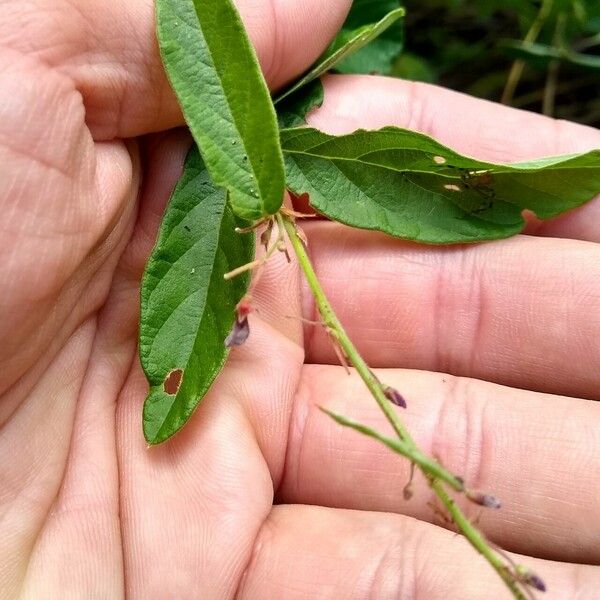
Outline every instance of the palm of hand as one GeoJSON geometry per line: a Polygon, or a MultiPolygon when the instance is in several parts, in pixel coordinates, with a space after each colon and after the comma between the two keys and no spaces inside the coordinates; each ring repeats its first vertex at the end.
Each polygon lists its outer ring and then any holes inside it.
{"type": "MultiPolygon", "coordinates": [[[[186,596],[197,574],[222,582],[215,586],[215,597],[232,593],[240,579],[244,558],[272,504],[273,488],[266,459],[281,473],[285,432],[278,426],[278,439],[262,439],[263,457],[246,410],[249,403],[266,397],[283,420],[302,362],[301,349],[276,331],[256,329],[256,338],[264,337],[264,353],[279,357],[282,379],[274,381],[259,356],[241,357],[229,368],[213,395],[222,399],[208,404],[203,428],[191,427],[174,444],[148,452],[140,436],[140,411],[145,385],[136,358],[139,279],[170,191],[178,175],[189,141],[187,134],[175,132],[128,142],[119,139],[179,124],[181,120],[174,98],[164,99],[168,89],[153,46],[152,7],[139,2],[125,15],[113,8],[88,7],[75,17],[70,6],[45,6],[41,2],[32,11],[8,2],[1,11],[6,48],[1,51],[3,202],[2,273],[8,286],[1,306],[0,335],[6,342],[0,351],[0,380],[2,548],[0,552],[2,596],[65,597],[89,589],[92,596],[117,598],[124,591],[148,590],[151,597],[186,596]],[[125,25],[138,16],[143,13],[139,29],[148,37],[135,50],[143,55],[138,65],[118,64],[129,55],[120,48],[85,46],[93,28],[105,35],[116,13],[125,25]],[[168,577],[156,563],[171,564],[171,557],[185,576],[168,577]],[[40,29],[45,39],[57,37],[56,45],[30,50],[40,29]],[[207,559],[203,543],[210,538],[221,539],[213,556],[207,559]],[[182,536],[189,538],[193,521],[195,534],[183,558],[179,553],[182,536]],[[94,61],[108,54],[106,72],[94,73],[94,61]],[[20,40],[10,35],[9,24],[20,27],[20,40]],[[173,526],[176,514],[187,515],[180,528],[173,526]],[[74,43],[74,59],[60,43],[74,43]],[[140,543],[151,553],[135,557],[140,543]],[[149,66],[143,54],[153,57],[149,66]]],[[[290,65],[296,72],[311,61],[338,25],[344,9],[342,5],[321,29],[300,66],[290,65]]],[[[276,44],[268,28],[255,37],[261,54],[290,54],[292,39],[276,44]]],[[[300,340],[300,322],[284,321],[284,332],[300,340]]],[[[289,313],[300,314],[297,293],[289,293],[297,308],[289,313]]],[[[270,78],[274,84],[291,73],[275,74],[270,78]]]]}
{"type": "MultiPolygon", "coordinates": [[[[152,47],[151,6],[132,2],[128,15],[149,47],[135,50],[147,58],[126,67],[104,61],[107,48],[90,49],[113,24],[116,8],[81,15],[84,26],[67,10],[62,35],[74,37],[91,55],[67,54],[61,44],[31,52],[36,27],[57,35],[50,9],[40,2],[30,21],[31,37],[11,38],[9,25],[26,21],[10,1],[0,8],[0,36],[9,41],[0,52],[1,125],[0,132],[2,227],[0,267],[7,287],[0,305],[0,395],[0,512],[2,524],[0,582],[3,597],[79,597],[83,589],[89,597],[189,597],[275,597],[285,585],[291,597],[302,597],[312,583],[321,595],[404,597],[425,589],[431,599],[450,590],[467,599],[497,584],[492,576],[481,575],[460,541],[430,525],[367,510],[402,511],[424,519],[434,518],[425,508],[426,491],[409,508],[398,503],[408,468],[373,446],[312,417],[314,404],[332,401],[349,414],[357,411],[376,422],[359,387],[335,367],[322,366],[334,360],[323,332],[302,329],[300,318],[312,316],[295,267],[275,261],[264,275],[256,295],[259,310],[248,345],[238,351],[190,425],[168,445],[148,450],[141,437],[140,410],[146,387],[136,357],[139,279],[167,198],[179,172],[188,141],[182,132],[151,135],[129,143],[121,140],[172,127],[181,121],[152,47]],[[426,555],[429,564],[455,555],[455,564],[419,577],[417,562],[426,555]],[[303,502],[366,510],[360,513],[303,507],[303,502]],[[417,538],[430,540],[435,549],[418,549],[417,538]],[[280,500],[296,504],[273,507],[274,489],[280,500]],[[97,35],[88,45],[92,22],[97,35]]],[[[318,224],[308,228],[315,260],[348,325],[376,367],[397,367],[401,360],[385,356],[381,345],[397,340],[398,322],[389,333],[372,330],[377,319],[393,310],[399,289],[386,290],[390,268],[430,268],[446,254],[401,246],[383,238],[318,224]],[[336,283],[341,264],[358,272],[336,283]],[[381,313],[369,317],[375,302],[381,313]],[[364,264],[354,263],[359,250],[364,264]]],[[[299,58],[290,36],[276,52],[268,32],[254,37],[261,56],[282,55],[284,67],[271,66],[275,85],[308,65],[343,18],[345,1],[313,31],[315,45],[299,58]]],[[[373,85],[390,98],[400,90],[352,79],[330,82],[330,106],[314,117],[329,128],[349,127],[347,89],[358,95],[353,108],[373,95],[373,85]]],[[[576,383],[512,381],[474,365],[471,374],[525,387],[590,397],[595,378],[583,366],[576,383]]],[[[433,390],[443,389],[442,376],[406,374],[391,368],[386,375],[424,397],[411,418],[423,422],[440,410],[424,402],[433,390]]],[[[556,531],[546,531],[523,509],[540,542],[523,542],[520,529],[505,532],[501,516],[486,523],[491,536],[515,550],[537,552],[556,531]]],[[[420,441],[468,469],[471,462],[451,449],[450,423],[443,437],[427,425],[420,441]]],[[[593,562],[599,559],[585,536],[555,558],[593,562]]],[[[407,352],[415,366],[444,368],[417,345],[407,352]]],[[[555,226],[584,232],[572,237],[589,237],[586,218],[571,218],[555,226]]],[[[556,576],[555,589],[570,589],[564,581],[568,566],[556,576]]],[[[580,405],[573,411],[587,421],[590,408],[580,405]]],[[[581,503],[591,513],[595,503],[589,494],[581,503]]],[[[391,109],[382,119],[404,119],[391,109]]],[[[253,3],[245,15],[252,24],[253,3]]],[[[481,474],[483,485],[495,478],[481,474]]],[[[290,17],[279,15],[283,27],[290,17]]]]}

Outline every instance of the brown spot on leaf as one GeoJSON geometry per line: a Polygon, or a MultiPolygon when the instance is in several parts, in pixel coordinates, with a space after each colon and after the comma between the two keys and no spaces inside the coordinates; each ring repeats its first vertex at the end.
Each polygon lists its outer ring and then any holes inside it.
{"type": "Polygon", "coordinates": [[[167,376],[164,381],[163,388],[165,392],[170,395],[175,395],[178,393],[182,380],[183,376],[183,372],[181,369],[177,369],[170,372],[167,376]]]}

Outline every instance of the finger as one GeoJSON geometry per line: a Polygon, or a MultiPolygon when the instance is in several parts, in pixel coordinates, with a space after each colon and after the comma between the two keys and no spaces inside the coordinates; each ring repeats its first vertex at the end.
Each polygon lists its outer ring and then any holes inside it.
{"type": "MultiPolygon", "coordinates": [[[[373,128],[394,125],[422,132],[462,153],[484,160],[501,163],[522,161],[544,156],[582,152],[600,147],[600,133],[597,129],[563,121],[557,121],[547,117],[507,107],[427,84],[380,77],[348,76],[331,76],[326,79],[325,101],[322,108],[311,113],[308,120],[311,125],[335,134],[347,133],[360,127],[373,128]]],[[[542,223],[532,222],[531,232],[542,235],[600,241],[600,197],[568,216],[542,223]]]]}
{"type": "MultiPolygon", "coordinates": [[[[24,597],[29,573],[38,573],[40,567],[38,550],[52,532],[46,527],[64,476],[76,407],[90,354],[96,326],[90,319],[75,332],[64,346],[52,352],[49,361],[46,356],[41,358],[35,369],[3,395],[0,391],[0,405],[7,403],[11,410],[10,414],[2,414],[0,444],[0,518],[2,525],[0,529],[0,595],[4,598],[24,597]]],[[[63,597],[57,589],[57,597],[63,597]]],[[[34,593],[29,597],[40,597],[34,593]]]]}
{"type": "MultiPolygon", "coordinates": [[[[484,512],[470,503],[462,503],[472,516],[481,515],[480,526],[493,541],[511,550],[541,557],[579,562],[600,563],[600,501],[595,480],[600,468],[600,404],[592,402],[511,389],[485,382],[420,371],[388,370],[375,371],[382,381],[396,388],[407,399],[408,409],[400,415],[426,454],[435,456],[453,473],[464,478],[468,487],[500,497],[502,509],[484,512]]],[[[283,502],[402,513],[424,520],[435,520],[435,515],[427,504],[432,497],[424,479],[418,475],[415,481],[415,498],[409,502],[403,501],[403,489],[409,480],[409,463],[375,441],[341,427],[318,410],[319,405],[386,433],[391,431],[378,407],[358,376],[348,377],[342,367],[305,365],[292,414],[283,480],[277,494],[283,502]]]]}
{"type": "Polygon", "coordinates": [[[509,162],[556,154],[586,151],[600,146],[600,132],[593,128],[564,121],[557,121],[541,115],[508,107],[429,84],[406,81],[394,78],[366,76],[331,76],[326,79],[325,101],[323,107],[311,113],[308,119],[311,125],[339,135],[356,129],[358,119],[362,125],[377,128],[392,124],[423,132],[467,155],[476,155],[486,161],[509,162]]]}
{"type": "MultiPolygon", "coordinates": [[[[479,600],[483,598],[510,599],[511,595],[494,571],[467,544],[464,539],[431,525],[401,516],[305,506],[279,506],[274,508],[256,543],[253,557],[239,591],[240,600],[284,597],[290,600],[313,598],[326,599],[387,598],[441,600],[479,600]]],[[[593,599],[600,584],[600,575],[594,567],[557,563],[514,557],[537,572],[548,585],[547,600],[562,600],[566,598],[593,599]]]]}
{"type": "Polygon", "coordinates": [[[301,347],[279,334],[259,316],[251,315],[251,336],[244,346],[233,350],[227,365],[185,428],[161,446],[147,448],[141,434],[141,409],[147,386],[137,363],[120,397],[117,415],[121,489],[121,511],[127,597],[138,598],[188,597],[190,589],[199,590],[203,599],[233,597],[240,578],[250,558],[255,537],[272,506],[273,482],[281,480],[293,393],[297,386],[303,358],[301,347]]]}
{"type": "MultiPolygon", "coordinates": [[[[111,281],[113,267],[126,242],[135,211],[139,173],[137,155],[134,145],[117,142],[93,143],[84,125],[80,100],[63,76],[46,68],[41,62],[4,47],[0,53],[0,212],[2,216],[0,242],[0,277],[8,284],[0,302],[0,337],[3,341],[0,351],[0,394],[40,361],[50,359],[72,333],[102,304],[111,281]]],[[[0,2],[0,12],[7,6],[0,2]]]]}
{"type": "Polygon", "coordinates": [[[121,521],[126,578],[125,596],[134,598],[190,597],[190,590],[199,590],[206,599],[232,597],[250,554],[254,538],[271,507],[272,490],[270,477],[253,435],[231,393],[217,387],[214,393],[221,396],[222,402],[206,401],[188,427],[170,442],[157,447],[147,448],[141,435],[141,403],[146,386],[138,366],[128,381],[121,396],[117,415],[121,490],[121,521]]]}
{"type": "MultiPolygon", "coordinates": [[[[463,247],[433,248],[400,242],[382,235],[348,228],[337,224],[322,222],[306,225],[310,250],[319,277],[342,322],[370,365],[376,367],[409,367],[469,376],[523,388],[588,398],[598,398],[600,376],[597,366],[600,360],[600,245],[581,241],[521,236],[500,242],[463,247]]],[[[306,327],[307,362],[338,364],[328,336],[320,328],[306,327]]],[[[314,306],[309,291],[305,287],[304,316],[314,320],[314,306]]]]}
{"type": "MultiPolygon", "coordinates": [[[[36,57],[39,62],[66,75],[83,98],[86,109],[86,119],[96,139],[111,139],[117,137],[130,137],[175,126],[182,123],[181,115],[162,68],[156,41],[154,17],[154,2],[135,0],[127,2],[99,0],[68,2],[43,0],[27,3],[10,0],[0,4],[0,38],[6,47],[36,57]]],[[[316,59],[341,25],[350,4],[350,0],[340,0],[323,4],[318,0],[283,2],[268,0],[239,0],[237,4],[250,33],[269,83],[275,89],[305,69],[316,59]]]]}
{"type": "MultiPolygon", "coordinates": [[[[116,306],[112,296],[98,321],[91,320],[90,337],[93,341],[91,353],[81,356],[81,371],[86,371],[82,386],[73,402],[75,413],[73,427],[64,440],[69,452],[63,456],[60,490],[50,489],[52,502],[42,530],[37,536],[27,563],[26,579],[19,596],[23,598],[79,598],[83,592],[98,597],[119,599],[123,597],[124,581],[120,520],[118,468],[115,453],[115,405],[135,350],[135,338],[129,338],[126,343],[114,343],[116,337],[123,336],[105,327],[106,313],[122,307],[130,314],[130,307],[116,306]]],[[[30,469],[21,463],[21,471],[33,474],[32,480],[38,488],[47,483],[49,469],[42,467],[42,461],[53,460],[53,469],[58,467],[54,449],[57,438],[55,427],[48,430],[49,411],[42,398],[35,398],[40,403],[43,424],[28,428],[26,436],[28,440],[45,430],[52,440],[53,452],[40,446],[40,453],[45,452],[47,456],[30,469]]],[[[20,440],[12,445],[12,451],[23,448],[24,440],[20,440]]],[[[110,325],[119,325],[119,319],[112,319],[110,325]]],[[[72,369],[63,369],[62,375],[72,373],[72,369]]],[[[46,390],[45,380],[39,384],[46,390]]],[[[59,395],[65,393],[64,384],[59,395]]],[[[60,402],[57,407],[65,411],[60,402]]]]}

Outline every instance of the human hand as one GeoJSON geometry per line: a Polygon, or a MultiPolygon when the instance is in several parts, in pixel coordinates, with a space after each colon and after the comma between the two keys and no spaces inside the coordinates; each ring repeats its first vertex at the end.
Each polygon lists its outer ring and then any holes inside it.
{"type": "MultiPolygon", "coordinates": [[[[231,556],[230,548],[203,549],[204,533],[219,530],[212,517],[221,499],[188,531],[198,552],[185,547],[173,522],[182,516],[172,497],[189,508],[185,522],[205,505],[188,487],[199,485],[207,493],[200,463],[180,481],[184,466],[206,458],[190,447],[195,437],[183,434],[176,444],[150,451],[142,443],[140,413],[145,388],[135,359],[139,302],[139,279],[156,235],[158,224],[190,143],[188,134],[170,130],[184,122],[167,82],[158,53],[154,25],[154,3],[149,0],[35,0],[31,2],[0,1],[0,273],[4,288],[0,302],[0,597],[4,600],[15,598],[118,598],[122,596],[153,598],[197,596],[202,587],[217,598],[232,594],[243,569],[241,562],[228,573],[222,570],[231,556]],[[153,469],[168,471],[178,483],[170,489],[163,487],[153,469]],[[165,462],[171,452],[187,457],[170,470],[165,462]],[[138,503],[144,488],[151,492],[143,509],[138,503]],[[117,411],[117,400],[126,380],[127,384],[117,411]],[[173,533],[175,544],[164,540],[173,533]]],[[[340,27],[351,0],[340,0],[325,7],[317,0],[276,3],[263,0],[243,0],[239,3],[271,87],[279,87],[311,65],[340,27]]],[[[241,561],[251,540],[242,531],[237,556],[241,561]]]]}
{"type": "MultiPolygon", "coordinates": [[[[7,76],[10,84],[23,83],[24,90],[0,86],[3,166],[1,263],[8,294],[0,304],[2,339],[0,379],[0,467],[2,524],[0,586],[4,596],[45,597],[220,598],[331,598],[500,598],[506,592],[463,540],[425,521],[436,520],[424,485],[408,505],[401,499],[409,465],[369,441],[336,426],[314,408],[317,403],[383,428],[374,405],[358,381],[339,368],[324,333],[300,326],[299,316],[312,317],[313,309],[294,269],[282,261],[270,263],[255,294],[259,308],[248,344],[232,353],[229,365],[187,428],[162,447],[147,449],[141,435],[140,416],[146,385],[135,357],[139,279],[169,192],[181,168],[187,138],[178,132],[141,140],[139,161],[134,144],[113,141],[175,126],[182,121],[156,61],[149,2],[87,12],[96,34],[64,73],[81,87],[94,144],[85,132],[82,109],[60,97],[59,68],[41,67],[29,52],[7,76]],[[128,38],[127,69],[118,68],[128,38]],[[115,44],[114,27],[121,21],[123,34],[115,44]],[[24,115],[5,119],[7,106],[24,115]]],[[[600,415],[594,402],[549,396],[551,392],[592,399],[598,390],[599,285],[599,202],[539,228],[536,235],[480,246],[430,249],[323,222],[306,225],[311,253],[330,297],[360,350],[410,401],[406,421],[419,442],[478,487],[499,493],[505,508],[482,517],[480,525],[493,541],[511,550],[554,559],[556,563],[527,560],[548,581],[550,598],[593,597],[600,578],[595,568],[570,565],[559,561],[598,563],[598,496],[592,483],[600,461],[596,431],[600,415]],[[444,371],[474,379],[403,370],[399,366],[444,371]],[[506,389],[485,380],[529,390],[506,389]]],[[[313,125],[336,131],[394,123],[428,132],[460,151],[494,160],[521,159],[599,146],[598,132],[501,108],[430,87],[383,79],[334,77],[327,81],[325,106],[310,118],[313,125]]],[[[277,38],[264,33],[260,1],[244,5],[246,21],[265,64],[276,54],[284,67],[274,67],[269,81],[275,86],[307,65],[341,22],[347,2],[315,21],[306,5],[283,11],[277,38]],[[309,26],[316,45],[303,56],[306,30],[309,26]],[[279,39],[288,49],[274,54],[271,39],[279,39]]],[[[18,10],[1,7],[0,30],[3,39],[14,32],[18,10]]],[[[89,2],[78,21],[56,20],[71,37],[82,31],[89,2]]],[[[50,28],[52,3],[27,22],[50,28]]],[[[73,53],[73,40],[52,47],[73,53]]],[[[30,34],[24,46],[49,37],[30,34]]]]}

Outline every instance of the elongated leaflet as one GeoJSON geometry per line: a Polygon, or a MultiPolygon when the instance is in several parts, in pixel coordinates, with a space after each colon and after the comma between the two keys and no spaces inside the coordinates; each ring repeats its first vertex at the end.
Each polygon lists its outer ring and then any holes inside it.
{"type": "Polygon", "coordinates": [[[214,185],[198,152],[194,147],[188,156],[183,176],[176,188],[165,215],[157,244],[148,262],[143,280],[140,335],[140,359],[150,385],[150,391],[145,403],[143,424],[146,441],[153,444],[166,440],[183,426],[201,401],[225,363],[228,353],[224,342],[234,322],[236,305],[248,290],[249,278],[246,274],[231,281],[224,281],[223,273],[252,259],[254,251],[254,238],[252,234],[239,235],[234,233],[235,227],[245,225],[233,213],[227,204],[225,190],[214,185]]]}
{"type": "Polygon", "coordinates": [[[281,137],[287,170],[288,186],[295,194],[309,193],[312,206],[330,218],[359,228],[379,230],[394,236],[434,244],[471,242],[503,238],[519,233],[526,226],[521,212],[527,208],[541,218],[551,218],[591,200],[600,190],[600,151],[542,159],[525,163],[502,165],[489,163],[462,156],[423,134],[392,127],[371,131],[360,130],[336,137],[305,126],[281,130],[281,137]]]}
{"type": "Polygon", "coordinates": [[[277,131],[277,122],[270,95],[255,54],[236,9],[231,0],[157,0],[157,30],[163,62],[184,113],[186,120],[203,156],[207,168],[215,184],[227,188],[232,208],[239,217],[252,220],[277,212],[283,202],[284,188],[284,169],[277,131]]]}

